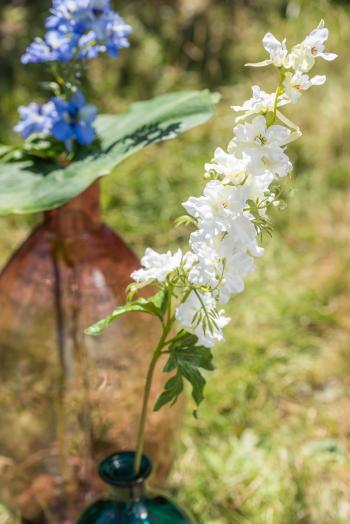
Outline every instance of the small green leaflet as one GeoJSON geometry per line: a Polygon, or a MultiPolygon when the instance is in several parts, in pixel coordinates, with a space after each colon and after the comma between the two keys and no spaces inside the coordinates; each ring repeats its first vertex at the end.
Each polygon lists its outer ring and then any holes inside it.
{"type": "Polygon", "coordinates": [[[210,349],[200,345],[199,346],[197,337],[182,330],[169,346],[169,358],[164,368],[164,372],[177,372],[166,382],[164,391],[158,399],[154,407],[154,411],[158,411],[165,405],[169,403],[173,405],[177,400],[184,388],[184,380],[186,380],[192,385],[192,396],[197,406],[204,400],[204,388],[206,384],[206,380],[199,370],[200,368],[211,372],[214,368],[212,361],[212,354],[210,349]]]}
{"type": "Polygon", "coordinates": [[[86,335],[97,336],[99,335],[117,319],[125,314],[133,312],[140,312],[150,314],[159,318],[162,319],[167,306],[167,291],[162,290],[148,299],[142,298],[128,303],[115,309],[110,315],[87,328],[84,332],[86,335]]]}

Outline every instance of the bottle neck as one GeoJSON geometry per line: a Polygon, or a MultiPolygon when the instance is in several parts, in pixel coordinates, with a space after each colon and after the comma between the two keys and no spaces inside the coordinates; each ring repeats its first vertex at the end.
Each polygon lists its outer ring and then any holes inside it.
{"type": "Polygon", "coordinates": [[[44,212],[44,224],[47,230],[55,234],[65,237],[71,237],[91,231],[97,228],[101,221],[100,198],[100,188],[99,181],[95,181],[89,188],[66,204],[56,209],[44,212]]]}
{"type": "Polygon", "coordinates": [[[124,451],[111,455],[102,461],[99,467],[99,474],[102,480],[103,480],[112,487],[112,497],[116,500],[126,502],[137,501],[141,500],[145,492],[145,482],[151,473],[152,469],[152,462],[144,455],[142,456],[140,468],[139,472],[135,476],[135,452],[131,451],[124,451]]]}
{"type": "Polygon", "coordinates": [[[117,501],[126,502],[134,502],[138,501],[142,499],[145,493],[145,483],[134,485],[136,484],[130,484],[129,486],[121,487],[113,487],[111,493],[111,498],[117,501]]]}

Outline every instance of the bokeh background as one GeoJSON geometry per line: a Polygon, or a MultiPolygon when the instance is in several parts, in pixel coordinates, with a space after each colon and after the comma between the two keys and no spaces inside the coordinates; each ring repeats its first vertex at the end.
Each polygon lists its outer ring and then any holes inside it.
{"type": "MultiPolygon", "coordinates": [[[[308,92],[289,115],[302,127],[305,136],[290,148],[295,170],[287,197],[287,210],[273,214],[274,238],[265,240],[267,251],[247,285],[245,293],[236,297],[230,307],[233,320],[227,331],[227,341],[216,349],[216,370],[208,382],[207,400],[199,412],[199,420],[192,419],[190,408],[182,436],[178,460],[169,484],[173,493],[193,511],[201,524],[348,524],[350,520],[350,269],[350,206],[349,92],[350,2],[325,0],[148,0],[121,0],[113,5],[133,26],[132,46],[116,61],[105,57],[89,64],[89,98],[104,111],[119,112],[133,101],[177,89],[210,87],[223,95],[214,120],[174,141],[151,148],[129,159],[103,182],[103,204],[106,221],[118,230],[139,255],[147,244],[160,249],[171,248],[186,241],[186,229],[173,229],[173,221],[181,212],[180,203],[191,194],[198,194],[202,187],[203,163],[209,160],[216,145],[225,145],[231,137],[234,115],[228,107],[247,99],[252,84],[257,83],[267,89],[276,82],[274,69],[244,69],[244,63],[264,58],[260,40],[267,30],[296,43],[324,17],[331,32],[329,48],[340,56],[334,63],[318,62],[317,74],[327,73],[327,85],[308,92]]],[[[0,1],[0,142],[17,141],[11,130],[17,118],[16,106],[47,97],[37,84],[44,76],[42,66],[22,66],[18,59],[29,41],[42,31],[42,23],[47,14],[49,0],[0,1]]],[[[0,217],[0,260],[2,264],[40,217],[0,217]]]]}

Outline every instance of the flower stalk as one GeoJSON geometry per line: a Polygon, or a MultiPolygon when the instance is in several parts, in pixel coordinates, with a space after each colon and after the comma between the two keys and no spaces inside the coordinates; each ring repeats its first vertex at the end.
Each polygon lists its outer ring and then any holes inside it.
{"type": "Polygon", "coordinates": [[[154,352],[148,369],[143,395],[142,407],[137,435],[137,439],[134,468],[135,474],[137,476],[140,470],[144,446],[144,440],[149,403],[155,369],[158,362],[162,354],[162,350],[167,344],[166,339],[171,329],[171,324],[168,322],[164,327],[160,340],[154,352]]]}

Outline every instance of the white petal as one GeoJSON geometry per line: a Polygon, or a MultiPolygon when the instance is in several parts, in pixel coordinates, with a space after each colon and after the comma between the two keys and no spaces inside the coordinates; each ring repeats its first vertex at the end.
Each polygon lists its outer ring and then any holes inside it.
{"type": "Polygon", "coordinates": [[[327,61],[331,61],[335,60],[338,56],[337,54],[328,52],[325,52],[321,53],[317,56],[321,57],[327,61]]]}
{"type": "Polygon", "coordinates": [[[248,67],[264,67],[268,65],[272,64],[272,60],[270,59],[266,59],[266,60],[256,63],[246,63],[245,66],[248,67]]]}
{"type": "Polygon", "coordinates": [[[311,84],[314,85],[323,85],[326,81],[326,76],[324,75],[317,75],[310,79],[311,84]]]}
{"type": "Polygon", "coordinates": [[[263,38],[262,42],[265,49],[270,53],[274,52],[277,49],[282,47],[282,43],[279,41],[277,39],[271,32],[267,32],[263,38]]]}

